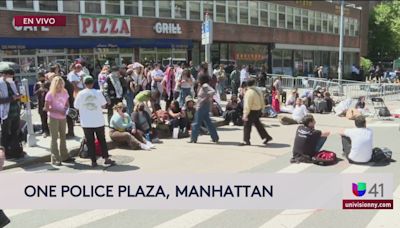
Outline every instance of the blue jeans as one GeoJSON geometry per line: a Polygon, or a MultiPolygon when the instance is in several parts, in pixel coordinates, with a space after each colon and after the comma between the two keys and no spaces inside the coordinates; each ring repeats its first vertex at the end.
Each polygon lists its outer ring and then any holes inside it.
{"type": "Polygon", "coordinates": [[[201,107],[196,111],[194,121],[192,125],[192,131],[191,140],[196,142],[199,134],[200,128],[203,122],[205,123],[213,141],[215,141],[219,140],[219,138],[217,133],[216,128],[212,122],[211,121],[209,113],[211,108],[207,105],[203,107],[201,107]]]}
{"type": "Polygon", "coordinates": [[[132,114],[134,105],[134,99],[135,95],[131,92],[128,92],[125,99],[126,99],[127,107],[127,111],[128,113],[126,114],[130,115],[132,114]]]}
{"type": "Polygon", "coordinates": [[[319,141],[317,142],[316,149],[315,148],[316,153],[320,152],[320,151],[322,148],[327,139],[327,137],[320,137],[319,141]]]}
{"type": "Polygon", "coordinates": [[[218,82],[217,85],[217,91],[220,96],[224,94],[225,92],[225,88],[226,80],[222,80],[218,82]]]}
{"type": "Polygon", "coordinates": [[[183,107],[185,104],[185,98],[189,95],[191,95],[191,88],[181,88],[181,90],[179,96],[179,103],[180,107],[183,107]]]}

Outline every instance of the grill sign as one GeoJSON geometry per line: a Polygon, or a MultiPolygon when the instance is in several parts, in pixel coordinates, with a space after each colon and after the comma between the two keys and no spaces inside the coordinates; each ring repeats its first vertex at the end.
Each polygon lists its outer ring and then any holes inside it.
{"type": "Polygon", "coordinates": [[[122,36],[127,37],[131,36],[131,32],[130,19],[129,17],[99,17],[83,16],[79,16],[79,32],[80,36],[122,36]]]}
{"type": "Polygon", "coordinates": [[[181,28],[179,24],[171,23],[163,23],[159,22],[155,24],[154,27],[155,32],[159,34],[182,34],[182,32],[181,28]]]}

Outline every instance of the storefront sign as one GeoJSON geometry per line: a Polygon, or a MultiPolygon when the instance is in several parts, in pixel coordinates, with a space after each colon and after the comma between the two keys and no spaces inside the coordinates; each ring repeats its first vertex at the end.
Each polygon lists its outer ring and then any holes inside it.
{"type": "Polygon", "coordinates": [[[41,16],[33,15],[35,16],[29,15],[31,16],[14,16],[15,25],[18,26],[66,26],[66,16],[41,16]]]}
{"type": "Polygon", "coordinates": [[[236,56],[236,60],[254,61],[261,61],[266,58],[265,57],[265,56],[261,54],[249,53],[237,53],[236,56]]]}
{"type": "Polygon", "coordinates": [[[159,34],[182,34],[182,31],[180,25],[177,23],[163,23],[159,22],[155,24],[154,27],[155,32],[159,34]]]}
{"type": "Polygon", "coordinates": [[[43,32],[48,32],[49,30],[49,28],[45,26],[16,26],[15,24],[15,20],[14,17],[12,21],[12,25],[14,29],[14,30],[19,31],[27,31],[38,32],[36,31],[43,32]]]}
{"type": "Polygon", "coordinates": [[[87,16],[79,15],[79,32],[80,36],[111,36],[116,37],[114,36],[131,37],[131,25],[129,17],[109,17],[103,16],[97,17],[91,16],[87,16]]]}

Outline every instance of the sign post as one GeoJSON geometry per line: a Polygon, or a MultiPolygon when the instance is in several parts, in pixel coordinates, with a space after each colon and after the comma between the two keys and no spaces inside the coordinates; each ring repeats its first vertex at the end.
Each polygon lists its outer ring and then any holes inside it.
{"type": "Polygon", "coordinates": [[[28,134],[27,139],[27,143],[28,147],[32,147],[36,146],[36,141],[34,133],[33,125],[32,120],[32,116],[30,103],[29,88],[28,79],[24,79],[22,80],[22,84],[20,87],[20,94],[22,95],[21,100],[21,101],[25,103],[25,114],[23,118],[26,121],[27,125],[28,134]]]}
{"type": "Polygon", "coordinates": [[[208,72],[210,76],[212,75],[212,71],[211,52],[211,45],[213,42],[213,23],[211,19],[209,17],[208,13],[206,13],[204,22],[202,24],[202,45],[205,45],[205,61],[208,65],[208,72]]]}

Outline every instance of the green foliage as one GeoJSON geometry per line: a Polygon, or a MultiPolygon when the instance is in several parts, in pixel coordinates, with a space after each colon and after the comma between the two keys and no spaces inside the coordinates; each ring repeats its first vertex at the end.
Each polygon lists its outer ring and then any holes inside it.
{"type": "Polygon", "coordinates": [[[374,62],[383,61],[391,61],[396,58],[400,56],[400,0],[394,0],[392,1],[384,1],[377,5],[373,10],[370,16],[369,25],[370,32],[369,35],[369,56],[374,62]]]}
{"type": "Polygon", "coordinates": [[[373,62],[369,59],[362,57],[360,59],[360,66],[364,71],[365,72],[369,71],[369,69],[373,66],[373,62]]]}

